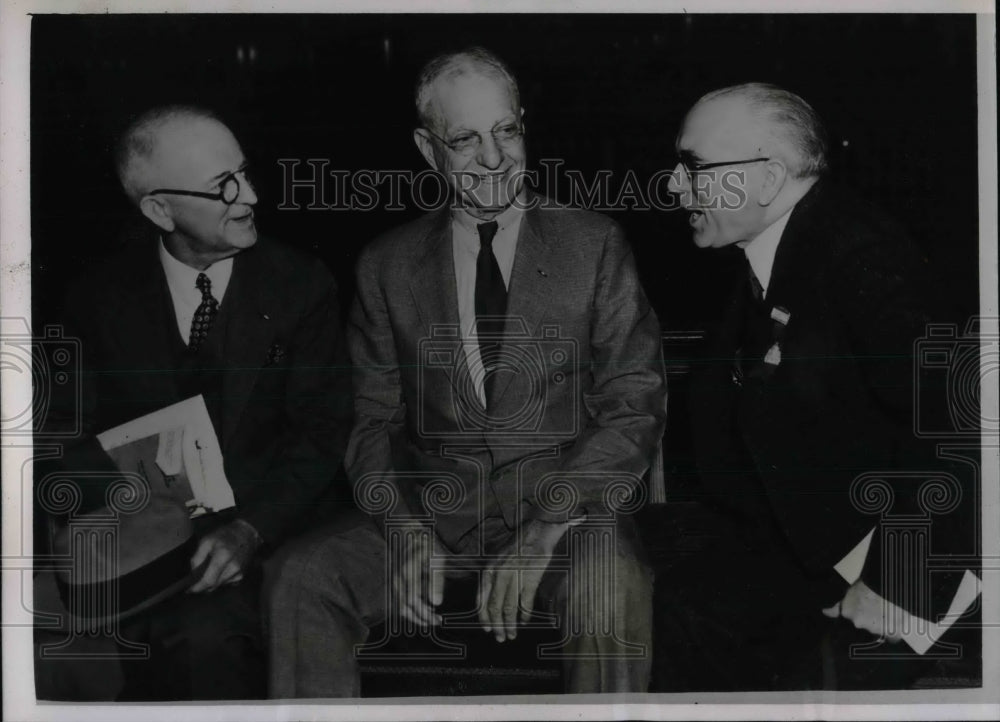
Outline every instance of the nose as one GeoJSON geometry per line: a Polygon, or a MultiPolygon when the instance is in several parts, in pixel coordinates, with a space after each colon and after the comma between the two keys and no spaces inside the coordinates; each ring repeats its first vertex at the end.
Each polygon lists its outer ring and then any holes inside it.
{"type": "Polygon", "coordinates": [[[671,172],[668,184],[668,190],[673,193],[678,194],[682,193],[690,189],[687,174],[682,164],[679,161],[674,167],[671,172]]]}
{"type": "Polygon", "coordinates": [[[242,172],[240,180],[240,191],[236,202],[248,205],[254,205],[258,202],[258,198],[251,180],[246,172],[242,172]]]}
{"type": "Polygon", "coordinates": [[[683,164],[678,162],[671,172],[668,184],[668,190],[672,193],[678,196],[678,201],[682,207],[688,207],[694,204],[694,200],[689,176],[683,164]]]}
{"type": "Polygon", "coordinates": [[[488,170],[495,170],[499,168],[502,162],[503,155],[495,139],[491,133],[487,133],[483,139],[479,148],[476,159],[479,165],[488,170]]]}

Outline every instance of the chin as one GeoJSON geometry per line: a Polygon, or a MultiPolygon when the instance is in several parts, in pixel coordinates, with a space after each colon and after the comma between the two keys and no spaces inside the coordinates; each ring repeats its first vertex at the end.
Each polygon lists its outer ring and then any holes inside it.
{"type": "Polygon", "coordinates": [[[229,241],[231,246],[236,249],[244,249],[252,247],[257,242],[258,236],[255,226],[244,231],[230,236],[229,241]]]}
{"type": "Polygon", "coordinates": [[[492,217],[502,212],[509,204],[509,200],[498,206],[497,199],[489,198],[467,197],[466,204],[466,211],[471,215],[475,217],[492,217]]]}
{"type": "Polygon", "coordinates": [[[698,248],[707,248],[718,247],[717,239],[708,234],[696,232],[693,236],[693,241],[698,248]]]}

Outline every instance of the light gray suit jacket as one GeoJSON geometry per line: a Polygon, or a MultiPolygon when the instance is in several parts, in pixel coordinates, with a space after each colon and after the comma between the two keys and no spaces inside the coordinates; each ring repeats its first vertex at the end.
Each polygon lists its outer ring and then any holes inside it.
{"type": "Polygon", "coordinates": [[[646,469],[665,427],[665,389],[658,322],[640,286],[631,250],[616,222],[595,213],[558,207],[551,201],[535,196],[537,207],[527,210],[522,221],[508,293],[508,317],[503,338],[503,366],[484,410],[477,400],[462,348],[448,208],[387,232],[364,249],[357,266],[357,293],[346,333],[354,367],[355,422],[345,462],[359,502],[365,510],[400,515],[433,515],[437,534],[451,546],[488,516],[501,517],[511,529],[530,517],[551,520],[607,509],[606,500],[631,488],[646,469]]]}

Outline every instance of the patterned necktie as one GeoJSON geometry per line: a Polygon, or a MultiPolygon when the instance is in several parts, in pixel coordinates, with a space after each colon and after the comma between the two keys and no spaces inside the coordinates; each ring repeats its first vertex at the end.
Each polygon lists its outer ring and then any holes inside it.
{"type": "Polygon", "coordinates": [[[499,227],[495,220],[487,223],[478,224],[477,229],[480,239],[480,250],[477,257],[475,295],[476,324],[482,362],[487,372],[485,384],[487,400],[489,398],[493,375],[488,371],[497,363],[501,344],[497,337],[502,334],[507,303],[507,290],[496,258],[492,248],[492,242],[499,227]],[[492,340],[483,336],[493,336],[492,340]]]}
{"type": "Polygon", "coordinates": [[[192,320],[189,342],[189,350],[197,351],[208,335],[217,312],[219,303],[211,294],[211,282],[206,274],[200,273],[196,280],[196,287],[202,292],[202,301],[196,310],[192,320]]]}

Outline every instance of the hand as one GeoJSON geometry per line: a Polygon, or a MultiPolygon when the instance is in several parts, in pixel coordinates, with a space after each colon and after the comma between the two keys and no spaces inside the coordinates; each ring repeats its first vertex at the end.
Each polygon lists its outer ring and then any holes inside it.
{"type": "Polygon", "coordinates": [[[188,592],[196,593],[213,590],[224,584],[234,584],[240,581],[254,554],[259,546],[259,537],[255,529],[245,521],[237,520],[211,532],[201,539],[191,559],[191,568],[195,569],[209,560],[199,580],[189,588],[188,592]]]}
{"type": "Polygon", "coordinates": [[[568,527],[568,523],[548,523],[535,520],[530,520],[522,525],[514,539],[500,551],[499,559],[484,570],[481,577],[477,600],[479,620],[486,632],[492,632],[498,642],[516,638],[519,611],[521,622],[526,622],[532,614],[536,592],[557,544],[568,527]]]}
{"type": "Polygon", "coordinates": [[[856,628],[867,630],[877,636],[894,642],[902,639],[902,631],[909,613],[881,597],[859,580],[849,588],[840,603],[822,611],[827,617],[841,616],[853,623],[856,628]]]}
{"type": "Polygon", "coordinates": [[[424,629],[441,623],[441,616],[433,610],[442,603],[444,587],[444,573],[432,574],[430,564],[432,556],[447,556],[448,552],[430,530],[427,534],[409,535],[399,563],[394,570],[391,589],[401,616],[424,629]]]}

